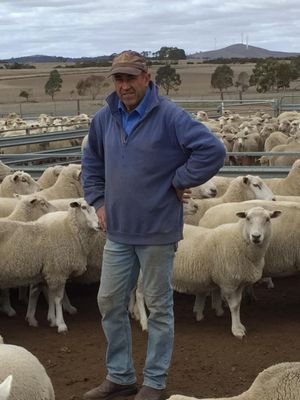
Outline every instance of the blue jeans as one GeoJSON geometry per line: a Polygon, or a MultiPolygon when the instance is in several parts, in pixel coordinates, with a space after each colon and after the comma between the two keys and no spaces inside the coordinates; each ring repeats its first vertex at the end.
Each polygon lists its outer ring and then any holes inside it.
{"type": "Polygon", "coordinates": [[[131,327],[129,318],[128,307],[131,290],[135,287],[140,269],[142,270],[145,302],[149,311],[148,326],[148,340],[146,360],[143,372],[144,376],[143,384],[158,389],[164,389],[168,369],[170,365],[173,347],[174,335],[173,292],[171,281],[175,248],[175,244],[154,246],[132,245],[121,244],[107,240],[104,248],[100,287],[98,294],[98,303],[100,312],[102,316],[102,325],[107,342],[106,364],[108,372],[107,379],[118,384],[131,384],[136,382],[136,378],[132,355],[132,346],[131,327]]]}

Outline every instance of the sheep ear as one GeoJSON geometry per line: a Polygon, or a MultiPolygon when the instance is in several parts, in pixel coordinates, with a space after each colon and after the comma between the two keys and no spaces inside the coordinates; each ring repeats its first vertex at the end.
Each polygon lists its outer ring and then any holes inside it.
{"type": "Polygon", "coordinates": [[[248,184],[249,180],[250,179],[246,176],[243,177],[243,182],[244,184],[248,184]]]}
{"type": "Polygon", "coordinates": [[[19,175],[15,174],[13,177],[13,181],[15,181],[15,182],[19,179],[19,175]]]}
{"type": "Polygon", "coordinates": [[[70,203],[70,207],[75,208],[77,208],[81,206],[79,202],[78,201],[74,201],[70,203]]]}
{"type": "Polygon", "coordinates": [[[247,215],[245,211],[240,211],[242,212],[237,212],[236,215],[237,216],[240,218],[246,218],[247,215]]]}
{"type": "Polygon", "coordinates": [[[276,218],[282,214],[282,212],[278,210],[276,210],[270,213],[270,218],[276,218]]]}

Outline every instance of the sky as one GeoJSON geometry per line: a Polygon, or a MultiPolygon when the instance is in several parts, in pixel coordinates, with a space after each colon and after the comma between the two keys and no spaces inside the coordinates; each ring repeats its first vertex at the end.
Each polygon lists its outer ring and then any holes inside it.
{"type": "Polygon", "coordinates": [[[234,0],[230,1],[206,0],[79,0],[0,0],[0,59],[40,54],[45,55],[69,57],[92,57],[117,53],[127,49],[156,52],[163,46],[184,49],[186,54],[218,49],[237,43],[242,43],[271,50],[300,53],[300,0],[234,0]]]}

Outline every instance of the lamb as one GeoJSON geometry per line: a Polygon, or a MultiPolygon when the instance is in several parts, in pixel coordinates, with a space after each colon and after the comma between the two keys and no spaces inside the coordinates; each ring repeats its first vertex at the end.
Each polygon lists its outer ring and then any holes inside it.
{"type": "Polygon", "coordinates": [[[40,362],[37,357],[23,347],[10,344],[5,344],[0,340],[0,382],[10,376],[5,385],[0,385],[0,400],[4,399],[15,400],[55,400],[55,395],[52,383],[44,367],[40,362]]]}
{"type": "Polygon", "coordinates": [[[189,224],[197,225],[200,219],[208,208],[212,207],[218,204],[230,202],[237,202],[246,200],[257,199],[262,199],[271,200],[275,199],[274,195],[272,192],[262,180],[259,176],[246,175],[248,176],[241,176],[237,177],[230,183],[228,188],[226,192],[220,197],[208,199],[203,199],[196,201],[198,205],[198,211],[194,215],[185,217],[184,221],[189,224]]]}
{"type": "Polygon", "coordinates": [[[4,289],[38,283],[46,281],[48,290],[50,307],[48,317],[51,326],[58,326],[58,332],[66,332],[67,328],[63,316],[61,304],[67,279],[72,275],[80,275],[86,270],[87,258],[93,238],[99,230],[98,220],[95,210],[84,201],[71,203],[68,212],[56,212],[45,215],[33,222],[6,221],[0,220],[0,288],[4,289]]]}
{"type": "Polygon", "coordinates": [[[30,194],[36,192],[40,190],[38,183],[27,173],[22,171],[17,171],[12,174],[5,177],[2,182],[0,186],[0,197],[12,197],[16,194],[30,194]]]}
{"type": "Polygon", "coordinates": [[[14,170],[7,165],[5,164],[1,161],[0,162],[0,182],[2,182],[5,176],[13,174],[14,170]]]}
{"type": "Polygon", "coordinates": [[[57,165],[55,166],[51,166],[45,169],[45,170],[42,174],[37,181],[41,188],[41,189],[45,189],[54,185],[58,177],[62,170],[63,166],[61,165],[57,165]]]}
{"type": "MultiPolygon", "coordinates": [[[[207,398],[202,400],[284,400],[298,400],[300,397],[300,362],[285,362],[273,365],[260,372],[248,390],[237,396],[222,398],[207,398]]],[[[167,400],[201,400],[193,397],[184,396],[179,394],[170,396],[167,400]]]]}

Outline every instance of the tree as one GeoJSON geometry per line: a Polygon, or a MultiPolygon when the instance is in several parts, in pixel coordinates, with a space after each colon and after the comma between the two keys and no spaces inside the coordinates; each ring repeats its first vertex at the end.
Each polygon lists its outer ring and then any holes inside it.
{"type": "Polygon", "coordinates": [[[85,79],[79,80],[76,86],[76,89],[79,96],[83,96],[87,94],[88,93],[89,93],[94,101],[98,94],[100,94],[103,88],[109,86],[109,83],[104,80],[107,79],[103,76],[95,75],[91,75],[85,79]]]}
{"type": "Polygon", "coordinates": [[[242,94],[248,89],[250,85],[249,80],[250,78],[247,72],[244,71],[239,74],[237,79],[234,85],[238,88],[239,92],[239,98],[242,102],[242,94]]]}
{"type": "Polygon", "coordinates": [[[278,91],[282,88],[284,89],[289,87],[291,81],[297,79],[299,75],[296,67],[294,63],[281,62],[277,60],[269,59],[268,60],[260,61],[256,64],[253,70],[253,73],[250,78],[250,82],[252,85],[256,85],[256,90],[260,93],[265,92],[276,89],[278,91]]]}
{"type": "Polygon", "coordinates": [[[19,97],[23,97],[27,102],[29,99],[30,95],[29,91],[23,90],[21,90],[19,94],[19,97]]]}
{"type": "Polygon", "coordinates": [[[224,99],[224,90],[228,88],[229,87],[233,86],[233,76],[234,74],[232,68],[227,65],[223,64],[223,65],[217,67],[213,73],[211,77],[211,85],[212,87],[217,89],[220,91],[220,95],[222,100],[224,99]]]}
{"type": "Polygon", "coordinates": [[[63,80],[62,79],[58,71],[56,69],[52,71],[51,70],[49,77],[49,78],[45,85],[45,93],[51,96],[53,102],[55,93],[60,91],[61,89],[63,80]]]}
{"type": "Polygon", "coordinates": [[[156,84],[164,89],[166,93],[166,95],[168,95],[170,90],[174,90],[175,91],[179,90],[179,87],[181,84],[180,74],[176,73],[176,69],[167,64],[165,66],[158,68],[155,78],[156,84]]]}
{"type": "Polygon", "coordinates": [[[175,60],[186,59],[186,55],[184,50],[183,49],[179,49],[176,47],[162,47],[159,51],[159,58],[163,60],[165,59],[170,60],[175,60]]]}
{"type": "Polygon", "coordinates": [[[251,86],[255,85],[258,93],[264,93],[274,88],[276,81],[276,69],[277,61],[275,60],[270,59],[266,60],[261,60],[257,62],[253,70],[253,73],[250,78],[250,82],[251,86]]]}

